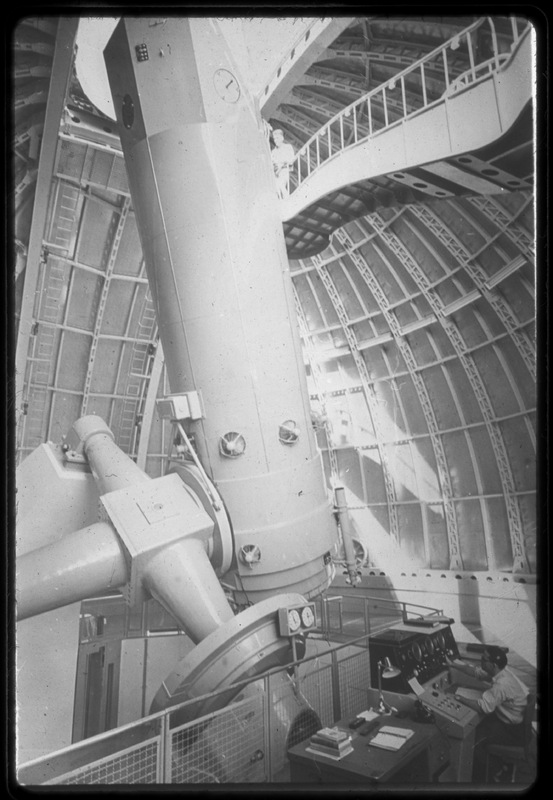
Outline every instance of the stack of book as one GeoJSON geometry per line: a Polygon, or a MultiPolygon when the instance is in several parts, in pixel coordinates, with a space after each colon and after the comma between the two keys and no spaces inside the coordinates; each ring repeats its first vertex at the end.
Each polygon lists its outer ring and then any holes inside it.
{"type": "Polygon", "coordinates": [[[354,750],[351,744],[351,736],[346,732],[335,727],[331,728],[326,728],[319,729],[310,739],[310,744],[306,749],[310,752],[320,754],[338,760],[354,750]]]}

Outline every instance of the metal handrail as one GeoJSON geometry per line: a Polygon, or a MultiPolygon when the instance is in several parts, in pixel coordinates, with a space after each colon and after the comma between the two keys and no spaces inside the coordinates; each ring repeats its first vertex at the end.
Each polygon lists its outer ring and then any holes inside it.
{"type": "Polygon", "coordinates": [[[397,615],[401,614],[402,621],[406,622],[409,618],[408,613],[415,614],[417,618],[421,618],[437,616],[443,616],[443,609],[428,606],[404,601],[365,595],[358,592],[342,592],[341,594],[318,598],[320,604],[321,630],[324,636],[328,636],[333,633],[344,633],[342,612],[343,608],[343,598],[363,601],[363,617],[366,635],[371,633],[369,606],[372,603],[399,606],[397,615]],[[332,601],[338,601],[339,607],[339,624],[337,629],[331,628],[328,604],[332,601]],[[427,613],[421,614],[413,609],[422,609],[427,613]]]}
{"type": "Polygon", "coordinates": [[[451,96],[459,90],[468,86],[479,80],[480,78],[485,77],[498,69],[498,65],[501,66],[505,65],[511,55],[510,53],[502,53],[492,57],[481,63],[476,65],[460,75],[450,84],[446,95],[451,96]]]}
{"type": "MultiPolygon", "coordinates": [[[[220,695],[237,695],[249,685],[263,681],[265,695],[269,694],[269,682],[272,677],[298,667],[305,667],[313,662],[314,668],[321,669],[321,653],[316,653],[310,656],[288,663],[285,667],[277,666],[256,676],[245,679],[219,690],[199,696],[137,720],[93,736],[43,756],[18,765],[18,780],[23,785],[36,785],[28,782],[30,777],[38,772],[43,765],[49,767],[52,777],[43,784],[63,782],[64,777],[106,760],[128,750],[130,745],[135,748],[144,743],[165,739],[171,727],[171,718],[177,718],[187,709],[201,708],[204,703],[220,695]],[[71,768],[67,770],[67,765],[72,761],[71,768]]],[[[356,646],[360,648],[360,652],[368,650],[368,637],[366,633],[333,646],[324,651],[324,657],[328,663],[323,667],[337,671],[339,663],[336,656],[339,651],[356,646]]],[[[192,716],[182,727],[188,727],[209,722],[235,705],[231,700],[224,707],[196,717],[192,716]]],[[[336,701],[339,709],[340,703],[339,696],[336,701]]]]}
{"type": "Polygon", "coordinates": [[[442,614],[443,610],[425,605],[418,604],[407,601],[396,600],[389,598],[382,598],[374,596],[364,595],[360,595],[359,592],[341,592],[341,595],[335,595],[325,598],[321,598],[325,601],[336,599],[340,599],[344,597],[374,601],[378,603],[387,603],[400,605],[404,610],[407,606],[424,609],[433,614],[442,614]]]}
{"type": "Polygon", "coordinates": [[[510,49],[508,53],[500,53],[497,33],[492,18],[483,17],[405,69],[345,107],[320,128],[300,149],[290,167],[289,190],[290,195],[326,161],[368,139],[376,133],[387,129],[443,100],[444,96],[448,97],[486,78],[491,72],[499,70],[512,56],[515,47],[531,26],[529,21],[520,33],[515,17],[511,19],[510,49]],[[448,66],[448,51],[458,49],[463,39],[466,40],[470,66],[461,76],[456,76],[454,81],[450,81],[450,63],[448,66]],[[482,61],[475,60],[475,45],[472,35],[486,24],[490,27],[493,54],[482,61]],[[407,107],[405,78],[415,73],[420,81],[422,106],[415,108],[407,107]],[[432,62],[442,60],[442,64],[436,64],[443,73],[443,90],[439,97],[431,98],[428,90],[436,78],[429,79],[424,68],[432,62]],[[377,99],[383,106],[384,122],[377,127],[371,105],[377,99]],[[387,92],[393,92],[399,83],[401,90],[401,99],[390,104],[387,92]],[[394,119],[389,114],[389,106],[400,107],[400,116],[394,119]],[[338,140],[333,142],[332,132],[338,140]],[[346,138],[346,128],[349,132],[346,138]]]}

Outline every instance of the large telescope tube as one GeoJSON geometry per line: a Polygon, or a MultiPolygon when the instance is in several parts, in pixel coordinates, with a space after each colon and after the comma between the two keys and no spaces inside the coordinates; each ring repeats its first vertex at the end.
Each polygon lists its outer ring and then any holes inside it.
{"type": "Polygon", "coordinates": [[[224,580],[235,585],[237,599],[255,602],[289,590],[309,598],[322,592],[330,582],[328,564],[337,534],[325,488],[321,458],[315,444],[285,246],[268,146],[259,114],[215,21],[205,18],[157,20],[136,18],[120,20],[104,53],[130,185],[172,393],[198,392],[203,402],[203,419],[187,423],[201,461],[225,501],[235,536],[236,572],[224,580]]]}

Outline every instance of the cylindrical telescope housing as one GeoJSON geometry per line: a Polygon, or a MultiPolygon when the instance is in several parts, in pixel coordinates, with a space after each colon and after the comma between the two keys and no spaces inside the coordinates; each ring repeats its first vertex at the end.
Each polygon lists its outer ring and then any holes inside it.
{"type": "Polygon", "coordinates": [[[108,522],[98,522],[64,536],[59,540],[22,555],[17,560],[17,619],[21,620],[105,592],[119,588],[129,579],[124,549],[112,525],[108,522]]]}
{"type": "Polygon", "coordinates": [[[143,482],[149,481],[150,477],[140,469],[134,461],[116,445],[113,433],[101,417],[94,415],[87,415],[78,419],[73,426],[72,433],[78,437],[79,443],[85,453],[96,482],[100,495],[143,482]]]}
{"type": "Polygon", "coordinates": [[[156,20],[139,18],[121,20],[105,50],[105,59],[119,126],[132,198],[138,224],[172,393],[199,392],[205,417],[189,424],[199,457],[225,501],[234,529],[238,596],[254,602],[281,592],[296,591],[309,598],[328,586],[328,562],[337,534],[326,492],[320,455],[315,445],[288,264],[268,144],[259,113],[214,21],[206,18],[156,20]]]}

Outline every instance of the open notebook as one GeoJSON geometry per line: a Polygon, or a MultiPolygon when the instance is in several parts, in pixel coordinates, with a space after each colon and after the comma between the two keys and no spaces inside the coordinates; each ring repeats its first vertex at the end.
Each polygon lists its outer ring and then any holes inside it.
{"type": "Polygon", "coordinates": [[[382,726],[375,736],[370,740],[369,744],[383,749],[394,751],[400,749],[405,742],[414,734],[413,730],[388,726],[382,726]]]}

